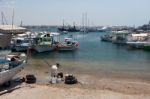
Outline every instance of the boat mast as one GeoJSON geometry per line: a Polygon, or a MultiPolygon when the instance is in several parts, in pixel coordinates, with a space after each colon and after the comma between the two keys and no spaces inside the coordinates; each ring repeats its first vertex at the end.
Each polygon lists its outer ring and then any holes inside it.
{"type": "Polygon", "coordinates": [[[13,35],[13,31],[14,19],[14,10],[13,8],[12,20],[12,33],[13,35]]]}
{"type": "Polygon", "coordinates": [[[82,13],[82,32],[84,32],[84,27],[85,29],[84,22],[84,13],[82,13]]]}
{"type": "Polygon", "coordinates": [[[82,16],[82,28],[84,33],[87,32],[87,25],[88,23],[87,20],[88,22],[87,17],[87,13],[83,13],[82,16]]]}
{"type": "Polygon", "coordinates": [[[87,13],[85,13],[85,30],[86,32],[87,24],[87,13]]]}
{"type": "Polygon", "coordinates": [[[88,22],[87,11],[85,14],[85,20],[86,24],[85,22],[86,26],[85,31],[87,34],[88,30],[88,22]]]}
{"type": "Polygon", "coordinates": [[[63,29],[64,27],[64,18],[63,20],[63,29]]]}
{"type": "Polygon", "coordinates": [[[75,26],[75,22],[73,22],[73,24],[74,30],[76,27],[75,26]]]}
{"type": "Polygon", "coordinates": [[[2,16],[2,22],[3,26],[4,24],[8,25],[6,18],[3,12],[1,12],[2,16]]]}
{"type": "Polygon", "coordinates": [[[2,20],[2,25],[6,24],[7,26],[7,21],[5,16],[3,12],[1,12],[1,18],[2,16],[1,22],[2,20]]]}
{"type": "Polygon", "coordinates": [[[20,25],[21,27],[22,25],[22,19],[20,25]]]}
{"type": "Polygon", "coordinates": [[[2,20],[1,18],[2,25],[4,25],[3,16],[3,12],[1,12],[1,16],[2,20]]]}

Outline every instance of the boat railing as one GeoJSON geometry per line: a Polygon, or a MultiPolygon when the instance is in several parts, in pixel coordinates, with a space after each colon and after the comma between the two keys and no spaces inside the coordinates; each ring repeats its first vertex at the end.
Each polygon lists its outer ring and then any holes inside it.
{"type": "Polygon", "coordinates": [[[9,70],[16,67],[21,65],[23,62],[23,60],[18,60],[20,61],[17,60],[15,61],[11,61],[1,62],[0,65],[0,72],[4,71],[9,70]]]}

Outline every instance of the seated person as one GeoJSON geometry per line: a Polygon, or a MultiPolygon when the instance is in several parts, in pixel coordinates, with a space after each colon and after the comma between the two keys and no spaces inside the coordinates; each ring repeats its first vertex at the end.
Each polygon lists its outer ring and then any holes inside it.
{"type": "Polygon", "coordinates": [[[15,58],[16,57],[12,57],[10,63],[9,62],[9,67],[10,69],[15,67],[18,66],[19,63],[18,62],[15,58]]]}

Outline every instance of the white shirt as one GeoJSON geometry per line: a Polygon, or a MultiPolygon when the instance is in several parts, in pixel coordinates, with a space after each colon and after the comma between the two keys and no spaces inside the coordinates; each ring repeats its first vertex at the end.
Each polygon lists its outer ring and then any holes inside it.
{"type": "Polygon", "coordinates": [[[54,84],[58,82],[55,81],[57,81],[57,77],[52,77],[51,81],[53,85],[54,84]]]}
{"type": "Polygon", "coordinates": [[[51,70],[51,76],[55,76],[54,75],[56,76],[58,72],[58,67],[56,65],[52,65],[51,70]]]}

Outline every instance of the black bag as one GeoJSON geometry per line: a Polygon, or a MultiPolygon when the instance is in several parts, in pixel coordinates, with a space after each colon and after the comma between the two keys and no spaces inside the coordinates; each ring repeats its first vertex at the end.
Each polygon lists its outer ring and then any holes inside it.
{"type": "Polygon", "coordinates": [[[57,75],[57,79],[58,77],[63,78],[63,73],[61,72],[60,71],[57,75]]]}
{"type": "Polygon", "coordinates": [[[32,74],[28,74],[30,75],[26,75],[26,83],[33,84],[31,83],[36,83],[36,77],[32,74]]]}
{"type": "Polygon", "coordinates": [[[69,75],[65,77],[65,84],[76,84],[77,83],[77,79],[72,75],[69,75]]]}

